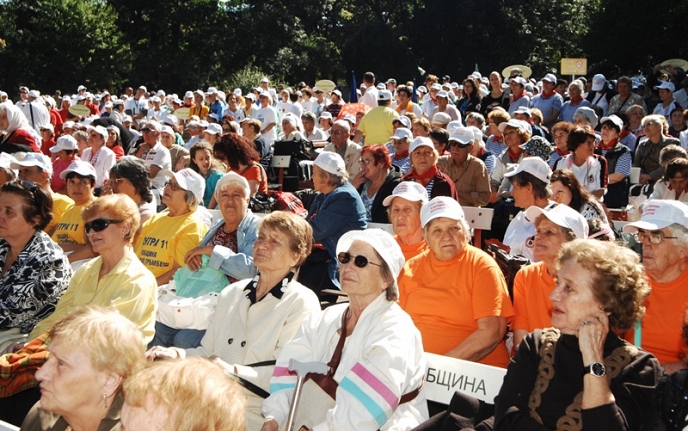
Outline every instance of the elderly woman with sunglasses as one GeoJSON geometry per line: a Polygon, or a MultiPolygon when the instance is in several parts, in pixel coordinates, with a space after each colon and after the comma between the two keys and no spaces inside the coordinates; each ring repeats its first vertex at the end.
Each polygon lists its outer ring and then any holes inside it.
{"type": "Polygon", "coordinates": [[[166,171],[162,172],[169,180],[164,190],[161,202],[166,205],[167,209],[151,217],[143,226],[134,246],[136,253],[143,263],[155,276],[159,285],[167,284],[172,278],[175,272],[185,264],[184,258],[188,252],[199,245],[208,229],[199,210],[199,206],[202,202],[205,188],[205,180],[197,173],[188,167],[177,172],[166,171]]]}
{"type": "Polygon", "coordinates": [[[24,333],[30,332],[38,322],[52,313],[58,300],[68,285],[72,275],[72,271],[66,256],[60,247],[54,243],[43,230],[53,216],[50,210],[52,203],[50,195],[30,181],[12,181],[4,184],[0,190],[0,264],[3,270],[0,274],[0,332],[15,328],[24,333]]]}
{"type": "Polygon", "coordinates": [[[365,231],[350,231],[342,236],[337,245],[337,258],[340,264],[340,277],[342,289],[348,295],[349,303],[332,306],[306,320],[292,340],[285,345],[277,361],[271,382],[271,396],[265,400],[262,408],[265,420],[262,431],[275,431],[285,423],[294,392],[296,376],[287,369],[291,358],[301,362],[318,362],[329,365],[328,381],[333,385],[331,393],[333,407],[315,408],[312,403],[328,396],[306,391],[302,394],[297,419],[302,418],[301,413],[305,410],[311,418],[296,421],[293,429],[388,430],[412,429],[428,417],[425,395],[419,391],[425,371],[421,338],[411,319],[397,304],[398,290],[396,279],[404,263],[403,253],[392,236],[382,230],[369,229],[365,231]]]}

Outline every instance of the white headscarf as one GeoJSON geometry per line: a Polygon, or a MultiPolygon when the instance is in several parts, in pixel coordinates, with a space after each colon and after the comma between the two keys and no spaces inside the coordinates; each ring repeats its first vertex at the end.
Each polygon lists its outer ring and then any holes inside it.
{"type": "Polygon", "coordinates": [[[14,132],[18,129],[25,129],[30,131],[32,129],[28,122],[26,117],[19,107],[16,106],[10,102],[5,102],[0,104],[0,110],[5,110],[6,112],[9,124],[5,132],[10,133],[14,132]]]}

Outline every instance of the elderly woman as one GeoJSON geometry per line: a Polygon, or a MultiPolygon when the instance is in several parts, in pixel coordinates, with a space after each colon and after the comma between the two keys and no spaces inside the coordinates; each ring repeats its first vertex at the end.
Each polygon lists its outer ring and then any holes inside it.
{"type": "Polygon", "coordinates": [[[20,429],[31,431],[65,430],[104,431],[120,429],[119,417],[123,402],[121,391],[123,382],[143,365],[144,343],[137,327],[125,317],[113,311],[97,307],[80,309],[60,321],[49,331],[48,360],[36,373],[36,378],[40,383],[40,402],[29,412],[20,429]]]}
{"type": "Polygon", "coordinates": [[[537,329],[549,328],[552,316],[552,307],[549,297],[556,285],[555,278],[557,273],[555,265],[556,259],[563,244],[576,238],[585,239],[588,235],[588,223],[579,212],[563,204],[551,204],[544,208],[533,206],[526,210],[526,216],[529,220],[533,220],[536,230],[533,243],[533,252],[539,262],[524,267],[519,270],[514,279],[513,300],[515,313],[512,328],[514,335],[514,346],[518,346],[527,334],[537,329]]]}
{"type": "Polygon", "coordinates": [[[504,109],[498,108],[491,111],[487,116],[487,128],[485,133],[488,137],[485,144],[486,150],[498,157],[506,148],[506,144],[504,142],[504,137],[502,133],[499,129],[499,124],[506,123],[512,118],[504,109]]]}
{"type": "Polygon", "coordinates": [[[421,333],[424,349],[428,352],[506,368],[509,358],[504,341],[508,320],[514,314],[503,276],[496,262],[485,252],[470,245],[470,231],[459,203],[447,197],[438,197],[423,205],[421,212],[421,221],[428,250],[407,262],[399,278],[400,293],[399,304],[411,317],[421,333]]]}
{"type": "Polygon", "coordinates": [[[76,160],[62,172],[61,178],[66,180],[68,196],[74,201],[74,205],[64,212],[61,218],[58,222],[52,235],[52,239],[66,252],[71,252],[69,256],[71,262],[93,257],[93,253],[86,241],[81,214],[82,208],[97,198],[93,195],[96,181],[96,172],[92,165],[84,161],[76,160]]]}
{"type": "Polygon", "coordinates": [[[77,155],[79,157],[81,157],[86,149],[89,148],[88,141],[88,133],[83,130],[77,130],[71,135],[76,139],[78,148],[77,155]]]}
{"type": "Polygon", "coordinates": [[[559,121],[570,123],[574,123],[574,117],[578,108],[583,107],[588,107],[591,105],[589,101],[583,98],[585,91],[583,82],[579,80],[575,80],[568,86],[568,92],[570,99],[563,104],[559,116],[559,121]]]}
{"type": "Polygon", "coordinates": [[[563,169],[569,169],[576,175],[582,187],[587,190],[599,199],[603,197],[605,193],[607,185],[607,163],[605,158],[599,155],[594,154],[596,143],[596,135],[592,127],[588,126],[576,126],[569,134],[567,141],[567,148],[571,153],[559,159],[554,166],[554,170],[563,169]]]}
{"type": "Polygon", "coordinates": [[[552,127],[551,133],[554,145],[554,150],[551,154],[548,163],[551,169],[553,168],[557,161],[561,158],[569,154],[567,143],[568,137],[570,133],[575,127],[572,123],[568,122],[560,121],[552,127]]]}
{"type": "Polygon", "coordinates": [[[29,333],[39,321],[50,315],[54,310],[58,300],[69,284],[72,272],[68,259],[62,251],[43,230],[48,224],[52,217],[50,210],[52,203],[50,195],[30,181],[10,181],[0,188],[0,262],[2,266],[2,272],[0,276],[0,332],[17,327],[21,333],[29,333]]]}
{"type": "Polygon", "coordinates": [[[107,148],[115,153],[116,162],[120,160],[125,154],[124,149],[122,146],[122,141],[120,135],[120,131],[118,127],[114,125],[106,126],[108,137],[106,144],[107,148]]]}
{"type": "Polygon", "coordinates": [[[351,230],[359,230],[367,227],[364,207],[360,196],[356,190],[349,182],[344,161],[339,154],[332,152],[323,152],[315,160],[313,166],[313,173],[314,189],[320,193],[314,200],[308,212],[307,219],[313,229],[314,248],[304,263],[299,278],[300,282],[318,293],[323,289],[339,289],[338,270],[335,251],[337,243],[342,235],[351,230]]]}
{"type": "Polygon", "coordinates": [[[647,313],[642,320],[640,331],[636,329],[635,338],[631,332],[625,339],[641,338],[641,347],[656,356],[668,374],[685,367],[683,360],[684,351],[679,329],[688,299],[688,289],[685,288],[688,281],[688,205],[675,200],[650,200],[644,204],[641,220],[624,226],[623,232],[634,233],[642,246],[642,260],[644,270],[652,290],[646,301],[647,313]]]}
{"type": "Polygon", "coordinates": [[[239,385],[226,377],[218,367],[205,359],[191,358],[186,360],[172,361],[160,361],[152,363],[127,379],[123,387],[124,399],[121,414],[122,429],[135,431],[139,430],[160,431],[175,429],[202,429],[220,431],[244,430],[246,425],[245,403],[239,385]]]}
{"type": "Polygon", "coordinates": [[[282,119],[281,125],[282,131],[279,136],[277,140],[284,141],[288,141],[307,140],[303,133],[300,129],[299,124],[299,119],[292,114],[286,114],[282,119]]]}
{"type": "Polygon", "coordinates": [[[490,182],[493,193],[497,193],[503,182],[509,165],[518,164],[523,158],[523,151],[521,146],[531,139],[532,133],[532,128],[527,122],[515,119],[511,119],[506,122],[500,123],[498,127],[503,136],[504,143],[507,148],[497,156],[497,162],[490,176],[490,182]]]}
{"type": "MultiPolygon", "coordinates": [[[[523,160],[514,171],[510,172],[505,175],[513,186],[512,193],[515,207],[526,209],[532,206],[544,208],[551,203],[552,191],[550,185],[550,180],[552,173],[547,163],[537,157],[530,157],[523,160]]],[[[538,261],[533,254],[532,241],[535,231],[534,222],[526,217],[525,211],[520,211],[509,224],[506,230],[503,243],[510,248],[510,255],[514,256],[519,255],[523,256],[534,262],[538,261]]]]}
{"type": "Polygon", "coordinates": [[[551,328],[529,334],[520,345],[508,368],[501,390],[495,401],[495,430],[551,430],[572,427],[578,429],[637,430],[650,423],[652,417],[651,396],[661,374],[658,361],[650,354],[620,339],[614,331],[629,329],[644,312],[643,301],[650,290],[635,252],[609,242],[575,240],[563,245],[556,263],[557,275],[556,286],[550,295],[552,310],[551,328]]]}
{"type": "Polygon", "coordinates": [[[530,103],[530,97],[527,95],[525,87],[527,82],[523,77],[517,76],[509,80],[509,85],[511,92],[511,100],[509,103],[508,112],[511,116],[521,106],[529,107],[530,103]]]}
{"type": "Polygon", "coordinates": [[[642,126],[642,122],[643,118],[647,115],[647,111],[643,106],[639,105],[632,105],[625,109],[625,113],[629,116],[629,121],[628,130],[637,137],[638,141],[639,139],[645,136],[645,132],[642,126]]]}
{"type": "Polygon", "coordinates": [[[388,215],[382,202],[391,194],[393,190],[400,181],[401,175],[397,170],[392,167],[392,163],[387,148],[383,145],[365,146],[361,152],[361,156],[359,162],[360,166],[360,170],[356,176],[352,179],[351,183],[359,191],[366,213],[366,221],[376,223],[389,223],[388,215]]]}
{"type": "Polygon", "coordinates": [[[391,138],[391,147],[388,143],[387,148],[390,152],[391,163],[398,168],[404,176],[412,168],[410,160],[410,154],[409,152],[410,144],[413,139],[413,133],[408,128],[402,127],[398,127],[391,138]]]}
{"type": "Polygon", "coordinates": [[[395,188],[390,196],[383,201],[383,205],[387,207],[388,216],[395,234],[394,238],[399,245],[406,261],[407,261],[428,249],[421,226],[420,211],[422,206],[428,201],[427,197],[427,193],[424,187],[418,183],[412,182],[400,182],[395,188]]]}
{"type": "Polygon", "coordinates": [[[223,174],[220,170],[220,164],[213,156],[213,146],[206,142],[202,141],[193,145],[189,151],[190,159],[189,167],[202,176],[205,180],[205,188],[203,200],[204,206],[209,209],[213,209],[217,206],[217,202],[214,196],[218,181],[222,178],[223,174]]]}
{"type": "Polygon", "coordinates": [[[632,161],[632,151],[620,142],[620,136],[624,126],[622,119],[615,115],[611,115],[608,117],[603,117],[600,122],[602,138],[595,152],[603,156],[607,162],[608,182],[607,192],[604,196],[605,205],[609,208],[621,208],[625,209],[628,204],[628,192],[630,184],[629,176],[630,177],[632,161]]]}
{"type": "Polygon", "coordinates": [[[263,422],[260,407],[268,389],[273,367],[269,365],[250,365],[276,360],[285,345],[293,336],[306,317],[319,314],[320,307],[318,299],[312,291],[296,281],[295,274],[310,251],[312,240],[312,229],[304,219],[291,212],[273,212],[262,220],[253,249],[253,263],[258,269],[258,275],[230,285],[222,291],[206,332],[198,348],[184,350],[176,347],[152,347],[147,354],[149,359],[194,356],[213,357],[215,361],[231,375],[237,375],[261,388],[255,392],[244,390],[244,396],[248,397],[248,429],[258,430],[263,422]]]}
{"type": "MultiPolygon", "coordinates": [[[[259,220],[248,208],[250,197],[249,185],[245,178],[231,171],[219,181],[215,194],[223,217],[208,232],[199,245],[186,254],[184,261],[192,271],[197,271],[204,266],[203,255],[208,257],[207,266],[226,274],[230,283],[255,276],[257,270],[253,262],[253,248],[257,235],[257,228],[259,220]]],[[[205,333],[205,329],[173,328],[157,320],[155,337],[151,345],[186,348],[198,347],[205,333]]]]}
{"type": "Polygon", "coordinates": [[[688,203],[688,160],[684,158],[676,158],[668,164],[663,178],[656,182],[650,199],[663,199],[676,200],[684,203],[688,203]]]}
{"type": "Polygon", "coordinates": [[[155,214],[157,206],[151,188],[149,169],[145,162],[139,158],[132,156],[125,156],[110,169],[110,178],[107,184],[103,186],[102,196],[113,193],[118,194],[125,194],[134,201],[138,208],[140,216],[140,223],[139,227],[155,214]]]}
{"type": "Polygon", "coordinates": [[[40,148],[37,144],[37,138],[39,138],[37,132],[33,131],[26,117],[20,108],[9,102],[0,103],[0,131],[5,133],[0,140],[0,152],[11,154],[19,152],[40,152],[40,148]]]}
{"type": "Polygon", "coordinates": [[[181,145],[176,145],[176,135],[174,129],[168,125],[161,126],[161,133],[160,137],[162,145],[167,148],[170,154],[172,170],[180,170],[176,167],[180,165],[180,159],[189,156],[189,151],[181,145]]]}
{"type": "Polygon", "coordinates": [[[221,140],[214,145],[214,156],[229,166],[229,170],[237,173],[243,176],[248,180],[251,190],[251,197],[257,193],[267,194],[268,190],[267,174],[259,162],[261,158],[255,148],[254,143],[246,138],[235,133],[229,133],[222,136],[221,140]]]}
{"type": "Polygon", "coordinates": [[[342,236],[337,245],[338,260],[341,264],[341,283],[343,291],[348,294],[349,304],[335,305],[307,319],[292,340],[285,345],[277,361],[271,382],[271,396],[264,401],[262,410],[265,417],[262,431],[275,431],[285,423],[294,391],[295,376],[287,368],[291,359],[303,362],[329,363],[329,374],[324,378],[332,387],[333,408],[315,411],[309,404],[309,396],[318,397],[315,393],[304,392],[300,402],[301,410],[309,410],[311,421],[301,423],[298,412],[294,429],[304,426],[308,429],[374,430],[411,429],[428,417],[425,395],[419,391],[425,371],[421,338],[411,319],[396,303],[398,296],[397,277],[404,263],[403,255],[392,236],[381,230],[372,229],[365,231],[352,231],[342,236]]]}
{"type": "Polygon", "coordinates": [[[204,179],[191,169],[187,168],[178,172],[164,171],[164,174],[169,180],[163,192],[162,203],[166,205],[167,209],[151,217],[143,226],[134,246],[137,255],[148,269],[155,275],[158,285],[167,284],[172,278],[177,269],[184,265],[184,258],[189,251],[198,245],[208,229],[199,215],[197,209],[202,200],[205,184],[204,179]]]}
{"type": "Polygon", "coordinates": [[[105,145],[108,139],[108,132],[106,128],[102,126],[88,126],[87,130],[88,134],[88,140],[89,148],[85,149],[81,157],[84,161],[89,163],[95,168],[96,174],[96,179],[95,188],[99,191],[103,184],[109,177],[109,170],[116,162],[116,156],[114,152],[105,145]]]}
{"type": "Polygon", "coordinates": [[[654,183],[664,175],[664,168],[660,163],[659,156],[662,149],[668,145],[680,145],[680,141],[674,138],[668,136],[668,124],[665,118],[660,115],[649,115],[643,118],[642,123],[646,137],[640,140],[635,152],[633,163],[633,167],[641,167],[640,182],[642,184],[654,183]]]}
{"type": "Polygon", "coordinates": [[[63,135],[57,139],[56,145],[50,149],[50,151],[53,157],[52,168],[53,174],[50,183],[51,188],[53,192],[66,194],[66,181],[59,177],[65,169],[67,169],[72,162],[77,159],[78,145],[76,139],[68,135],[63,135]]]}
{"type": "Polygon", "coordinates": [[[417,182],[425,187],[427,191],[429,199],[439,196],[447,196],[458,201],[459,197],[452,179],[447,175],[439,170],[437,166],[437,162],[439,155],[435,149],[431,139],[424,137],[417,137],[411,142],[410,151],[411,170],[407,174],[402,177],[402,181],[412,181],[417,182]]]}

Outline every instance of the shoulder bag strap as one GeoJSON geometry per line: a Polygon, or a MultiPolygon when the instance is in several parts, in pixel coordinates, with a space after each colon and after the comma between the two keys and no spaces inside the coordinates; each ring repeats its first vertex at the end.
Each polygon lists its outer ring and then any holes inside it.
{"type": "Polygon", "coordinates": [[[349,312],[348,306],[342,317],[342,324],[340,338],[333,353],[333,355],[328,365],[331,370],[331,374],[334,375],[340,363],[344,344],[347,336],[346,322],[346,318],[349,312]]]}

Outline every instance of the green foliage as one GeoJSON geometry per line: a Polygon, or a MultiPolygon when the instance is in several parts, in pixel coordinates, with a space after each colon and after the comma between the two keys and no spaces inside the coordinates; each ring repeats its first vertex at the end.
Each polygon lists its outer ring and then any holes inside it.
{"type": "Polygon", "coordinates": [[[93,88],[112,88],[118,86],[130,71],[132,62],[127,45],[121,42],[122,32],[116,27],[114,10],[104,2],[95,0],[46,0],[34,1],[11,0],[0,3],[0,38],[5,41],[5,48],[0,51],[0,85],[15,94],[19,85],[27,85],[50,93],[57,88],[73,92],[80,83],[93,88]]]}
{"type": "Polygon", "coordinates": [[[229,80],[223,88],[229,89],[240,88],[244,94],[252,92],[258,85],[258,84],[263,77],[267,77],[272,81],[271,76],[256,68],[251,66],[247,66],[232,74],[229,80]]]}

